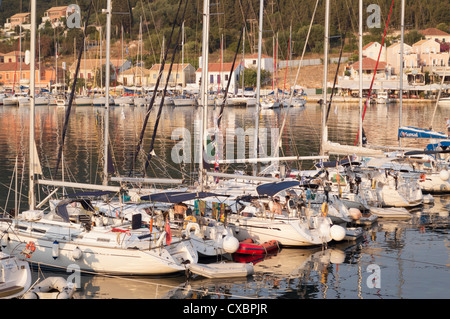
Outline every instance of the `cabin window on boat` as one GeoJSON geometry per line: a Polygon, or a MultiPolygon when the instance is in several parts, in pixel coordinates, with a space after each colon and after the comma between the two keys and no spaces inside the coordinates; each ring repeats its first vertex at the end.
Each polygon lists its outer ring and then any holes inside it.
{"type": "Polygon", "coordinates": [[[97,238],[97,241],[102,242],[110,242],[110,239],[106,238],[97,238]]]}
{"type": "Polygon", "coordinates": [[[15,228],[19,230],[25,231],[29,228],[26,226],[22,226],[16,225],[16,227],[15,228]]]}
{"type": "Polygon", "coordinates": [[[32,228],[31,231],[34,232],[45,234],[46,232],[46,230],[42,229],[32,228]]]}

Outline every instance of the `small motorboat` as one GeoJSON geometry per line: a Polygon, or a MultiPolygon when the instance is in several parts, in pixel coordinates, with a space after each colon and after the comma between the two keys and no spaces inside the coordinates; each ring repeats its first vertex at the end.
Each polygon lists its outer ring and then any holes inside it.
{"type": "Polygon", "coordinates": [[[195,274],[209,278],[222,278],[241,277],[245,277],[253,274],[254,272],[253,264],[251,263],[222,262],[224,263],[213,263],[207,264],[197,263],[187,264],[189,271],[195,274]]]}
{"type": "Polygon", "coordinates": [[[383,218],[410,218],[412,217],[408,210],[406,208],[402,207],[370,207],[370,212],[377,215],[378,217],[383,218]]]}
{"type": "Polygon", "coordinates": [[[74,284],[68,281],[61,277],[49,277],[34,285],[32,289],[23,295],[23,299],[72,299],[73,295],[76,288],[74,284]]]}
{"type": "Polygon", "coordinates": [[[30,287],[32,283],[31,277],[31,273],[29,265],[27,261],[21,260],[14,256],[11,256],[5,253],[0,252],[0,299],[5,299],[18,298],[22,296],[30,287]]]}
{"type": "Polygon", "coordinates": [[[254,265],[264,260],[272,258],[272,257],[277,255],[279,251],[278,250],[274,250],[274,251],[268,254],[253,255],[245,254],[239,254],[233,253],[232,256],[234,262],[243,263],[251,263],[254,265]]]}
{"type": "Polygon", "coordinates": [[[355,241],[363,236],[364,232],[364,231],[362,228],[358,227],[347,227],[346,229],[346,233],[344,239],[344,240],[351,241],[355,241]]]}
{"type": "Polygon", "coordinates": [[[264,255],[275,250],[279,250],[280,246],[278,241],[274,240],[271,240],[261,244],[258,243],[249,238],[239,243],[239,247],[235,253],[238,254],[264,255]]]}
{"type": "Polygon", "coordinates": [[[363,213],[361,217],[359,219],[351,221],[353,222],[351,223],[357,225],[362,226],[369,226],[373,224],[378,220],[378,216],[374,213],[368,212],[370,213],[363,213]]]}

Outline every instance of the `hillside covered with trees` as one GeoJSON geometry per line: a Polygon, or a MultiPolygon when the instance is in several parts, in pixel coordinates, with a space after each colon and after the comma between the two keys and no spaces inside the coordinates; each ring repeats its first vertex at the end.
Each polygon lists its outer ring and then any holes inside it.
{"type": "MultiPolygon", "coordinates": [[[[113,0],[112,36],[114,41],[120,39],[120,31],[123,26],[126,42],[138,40],[140,19],[143,23],[145,61],[147,65],[159,62],[163,40],[167,43],[172,27],[172,22],[181,0],[113,0]]],[[[273,51],[274,38],[278,38],[278,55],[280,59],[287,59],[289,36],[292,36],[292,53],[295,58],[301,54],[317,0],[265,0],[263,36],[264,40],[263,53],[272,55],[273,51]]],[[[245,51],[249,54],[256,51],[258,35],[257,30],[259,7],[260,0],[211,0],[210,53],[220,51],[222,38],[226,59],[231,59],[236,48],[243,23],[246,21],[245,51]]],[[[405,19],[407,33],[413,32],[410,37],[417,36],[417,31],[429,27],[436,27],[449,32],[450,20],[450,2],[440,0],[409,0],[406,8],[405,19]]],[[[352,52],[357,48],[358,14],[358,0],[331,0],[330,32],[332,50],[339,50],[340,42],[344,35],[346,40],[345,51],[352,52]]],[[[184,18],[186,36],[185,49],[186,61],[198,67],[198,58],[201,54],[203,0],[188,0],[186,14],[184,18]]],[[[63,30],[46,30],[42,31],[41,39],[45,46],[43,55],[50,54],[54,48],[55,37],[61,45],[62,55],[73,52],[74,38],[82,38],[80,30],[69,30],[66,35],[63,30]]],[[[325,1],[319,0],[306,52],[321,53],[323,49],[324,19],[325,1]]],[[[91,0],[38,0],[37,5],[37,13],[40,18],[49,7],[73,4],[80,5],[83,23],[91,0]]],[[[99,36],[94,26],[105,26],[106,18],[101,12],[101,8],[106,8],[106,0],[93,0],[94,8],[89,22],[88,35],[92,40],[99,36]]],[[[29,11],[29,0],[3,0],[0,9],[0,24],[15,13],[29,11]]],[[[381,28],[368,30],[368,35],[364,38],[365,43],[381,39],[392,0],[371,1],[381,7],[381,28]]],[[[400,29],[400,0],[395,0],[389,26],[391,31],[400,29]]],[[[14,41],[3,41],[0,47],[0,51],[16,47],[14,41]]],[[[183,9],[186,0],[183,0],[181,5],[183,9]]],[[[364,12],[364,21],[369,13],[364,12]]],[[[179,28],[176,28],[174,38],[177,34],[179,28]]]]}

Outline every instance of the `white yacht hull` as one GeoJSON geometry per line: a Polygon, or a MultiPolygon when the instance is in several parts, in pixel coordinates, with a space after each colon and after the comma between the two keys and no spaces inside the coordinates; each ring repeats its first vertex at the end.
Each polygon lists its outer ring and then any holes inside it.
{"type": "Polygon", "coordinates": [[[4,98],[3,101],[3,105],[6,106],[17,106],[19,105],[19,101],[17,97],[7,97],[9,98],[4,98]]]}
{"type": "Polygon", "coordinates": [[[174,99],[173,100],[174,106],[178,107],[187,106],[197,106],[198,104],[196,99],[190,99],[176,98],[174,99]]]}
{"type": "Polygon", "coordinates": [[[113,100],[115,101],[115,105],[133,105],[134,103],[134,98],[131,96],[119,96],[121,97],[117,97],[113,100]]]}
{"type": "Polygon", "coordinates": [[[76,106],[92,106],[93,104],[93,98],[89,97],[76,97],[74,102],[76,106]]]}
{"type": "Polygon", "coordinates": [[[419,180],[419,184],[423,192],[427,193],[438,194],[445,194],[450,193],[450,179],[444,180],[441,177],[439,173],[434,173],[430,174],[426,174],[424,179],[419,180]]]}
{"type": "Polygon", "coordinates": [[[184,270],[185,266],[178,259],[184,257],[187,262],[194,263],[198,262],[198,256],[189,241],[181,241],[168,246],[157,245],[153,242],[147,242],[148,248],[138,247],[138,249],[120,247],[118,243],[126,241],[128,233],[113,233],[110,229],[105,231],[99,238],[105,245],[96,245],[95,240],[89,239],[90,232],[84,232],[80,237],[79,225],[62,226],[54,225],[50,228],[35,222],[18,222],[14,221],[12,226],[0,221],[0,230],[7,233],[8,239],[3,251],[12,255],[21,253],[29,242],[33,242],[36,250],[30,254],[29,261],[41,264],[42,267],[61,269],[79,269],[86,272],[100,273],[118,275],[160,275],[173,273],[184,270]],[[24,232],[14,230],[15,225],[26,228],[30,226],[41,231],[34,236],[32,231],[24,232]],[[46,235],[47,229],[50,235],[46,235]],[[71,236],[73,240],[68,240],[71,236]]]}
{"type": "Polygon", "coordinates": [[[331,224],[330,218],[322,217],[312,217],[309,222],[317,225],[314,227],[307,227],[308,223],[298,218],[278,217],[273,219],[261,217],[252,217],[236,216],[232,215],[230,219],[230,226],[233,228],[236,238],[240,241],[250,238],[258,242],[266,242],[272,240],[277,240],[283,246],[312,246],[325,244],[332,240],[330,232],[331,224]]]}
{"type": "Polygon", "coordinates": [[[0,299],[6,299],[17,298],[21,296],[31,287],[32,279],[30,268],[28,262],[21,260],[16,257],[11,256],[0,251],[0,299]]]}

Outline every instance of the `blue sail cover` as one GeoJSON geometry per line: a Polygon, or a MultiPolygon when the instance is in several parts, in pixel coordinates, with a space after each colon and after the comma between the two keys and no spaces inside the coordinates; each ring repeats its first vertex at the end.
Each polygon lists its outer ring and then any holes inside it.
{"type": "Polygon", "coordinates": [[[299,185],[301,183],[298,181],[280,181],[282,182],[277,182],[264,184],[257,187],[256,189],[257,193],[261,196],[273,196],[282,191],[286,189],[294,187],[299,185]]]}
{"type": "Polygon", "coordinates": [[[224,195],[207,192],[163,192],[165,193],[160,193],[142,196],[141,195],[141,200],[148,201],[157,202],[174,203],[178,203],[191,200],[204,198],[208,197],[223,196],[227,196],[229,195],[224,195]]]}
{"type": "Polygon", "coordinates": [[[443,133],[430,130],[417,128],[413,127],[405,126],[406,127],[401,127],[399,128],[398,137],[401,138],[427,138],[444,139],[448,139],[448,135],[447,135],[443,133]]]}
{"type": "Polygon", "coordinates": [[[426,146],[426,150],[432,150],[432,151],[436,150],[440,147],[441,149],[446,150],[450,148],[450,141],[446,140],[448,141],[442,141],[438,143],[433,144],[429,144],[426,146]]]}

